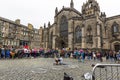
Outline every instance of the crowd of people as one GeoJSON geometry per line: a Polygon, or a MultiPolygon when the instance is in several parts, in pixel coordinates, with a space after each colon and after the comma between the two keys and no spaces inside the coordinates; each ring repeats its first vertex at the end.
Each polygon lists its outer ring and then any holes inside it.
{"type": "Polygon", "coordinates": [[[49,58],[47,57],[55,58],[62,57],[66,58],[70,58],[79,59],[77,60],[84,63],[85,59],[90,60],[98,60],[102,62],[103,61],[102,57],[106,57],[106,60],[110,60],[111,62],[120,60],[120,49],[118,52],[111,50],[102,52],[97,50],[84,49],[83,51],[83,49],[79,49],[75,48],[76,49],[72,50],[69,48],[57,49],[59,48],[51,49],[41,48],[37,48],[31,49],[27,47],[26,49],[26,47],[18,48],[9,47],[5,46],[7,47],[0,47],[0,59],[8,58],[6,59],[10,58],[14,59],[15,58],[25,58],[23,57],[27,58],[31,57],[35,58],[36,57],[40,57],[49,58]]]}

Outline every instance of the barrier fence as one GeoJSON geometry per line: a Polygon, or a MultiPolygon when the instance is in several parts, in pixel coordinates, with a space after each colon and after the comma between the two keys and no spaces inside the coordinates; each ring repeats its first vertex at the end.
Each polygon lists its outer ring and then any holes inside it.
{"type": "Polygon", "coordinates": [[[96,64],[93,69],[92,72],[92,80],[120,80],[120,64],[96,64]]]}

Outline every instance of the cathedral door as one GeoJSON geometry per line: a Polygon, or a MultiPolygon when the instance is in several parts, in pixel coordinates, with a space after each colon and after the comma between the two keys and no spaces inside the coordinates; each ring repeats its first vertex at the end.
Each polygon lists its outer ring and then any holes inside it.
{"type": "Polygon", "coordinates": [[[117,50],[117,53],[120,49],[120,44],[116,45],[114,45],[115,49],[116,52],[117,50]]]}
{"type": "Polygon", "coordinates": [[[64,40],[61,40],[60,45],[60,47],[61,49],[66,47],[66,44],[64,40]]]}
{"type": "Polygon", "coordinates": [[[66,40],[60,37],[57,37],[56,40],[56,48],[62,49],[63,48],[67,47],[67,45],[66,40]]]}

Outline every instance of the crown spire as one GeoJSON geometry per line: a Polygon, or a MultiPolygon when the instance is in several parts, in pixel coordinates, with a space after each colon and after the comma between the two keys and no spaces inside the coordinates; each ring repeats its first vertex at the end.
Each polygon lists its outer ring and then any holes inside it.
{"type": "Polygon", "coordinates": [[[46,24],[44,22],[44,28],[46,28],[46,24]]]}
{"type": "Polygon", "coordinates": [[[55,15],[57,15],[58,11],[58,10],[57,6],[55,10],[55,15]]]}
{"type": "Polygon", "coordinates": [[[71,0],[70,7],[70,8],[74,8],[74,5],[73,0],[71,0]]]}

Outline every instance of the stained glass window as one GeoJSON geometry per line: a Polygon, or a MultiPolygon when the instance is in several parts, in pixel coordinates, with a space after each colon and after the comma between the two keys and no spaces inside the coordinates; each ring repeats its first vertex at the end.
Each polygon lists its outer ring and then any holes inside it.
{"type": "Polygon", "coordinates": [[[64,37],[68,37],[68,22],[66,17],[64,16],[62,16],[60,22],[60,36],[64,37]]]}
{"type": "Polygon", "coordinates": [[[81,26],[77,26],[75,30],[75,39],[76,43],[81,43],[82,41],[82,31],[80,27],[81,26]]]}

